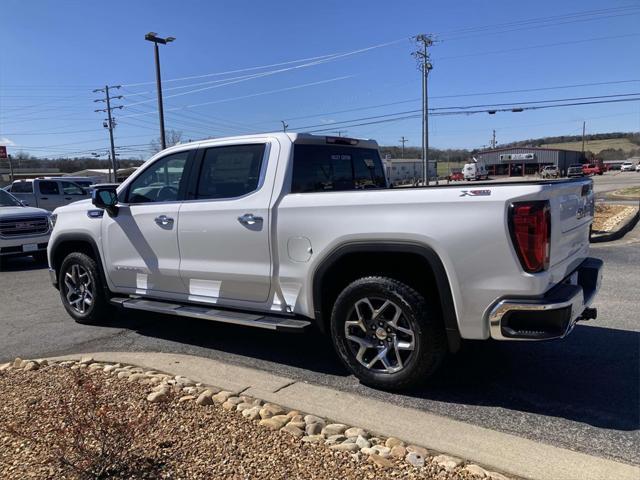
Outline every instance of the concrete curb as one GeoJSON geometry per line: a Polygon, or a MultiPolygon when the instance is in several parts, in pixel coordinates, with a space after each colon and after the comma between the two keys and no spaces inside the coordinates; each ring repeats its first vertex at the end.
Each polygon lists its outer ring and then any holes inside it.
{"type": "MultiPolygon", "coordinates": [[[[398,437],[408,442],[424,446],[435,451],[457,456],[504,472],[510,475],[539,480],[639,480],[640,467],[625,464],[540,443],[432,414],[338,391],[329,388],[296,381],[254,369],[231,365],[215,360],[179,354],[136,352],[90,352],[82,354],[91,356],[97,361],[131,364],[147,368],[185,376],[195,381],[248,395],[291,408],[329,418],[335,421],[358,426],[379,434],[398,437]]],[[[52,358],[58,360],[79,359],[80,353],[52,358]]]]}
{"type": "Polygon", "coordinates": [[[640,219],[640,207],[633,216],[621,227],[615,231],[597,235],[590,237],[590,243],[600,243],[604,242],[613,241],[621,238],[627,233],[633,229],[640,219]]]}

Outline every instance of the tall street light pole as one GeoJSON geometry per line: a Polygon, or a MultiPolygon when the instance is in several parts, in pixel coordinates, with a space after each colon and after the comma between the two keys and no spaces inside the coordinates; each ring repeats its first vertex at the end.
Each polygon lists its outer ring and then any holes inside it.
{"type": "Polygon", "coordinates": [[[162,96],[161,77],[160,68],[159,49],[158,44],[162,44],[165,45],[175,40],[175,37],[170,36],[165,38],[158,37],[156,32],[150,32],[145,35],[145,40],[150,41],[154,43],[154,51],[156,71],[157,94],[158,100],[158,106],[160,130],[160,140],[162,150],[166,149],[166,143],[164,123],[163,101],[162,96]]]}

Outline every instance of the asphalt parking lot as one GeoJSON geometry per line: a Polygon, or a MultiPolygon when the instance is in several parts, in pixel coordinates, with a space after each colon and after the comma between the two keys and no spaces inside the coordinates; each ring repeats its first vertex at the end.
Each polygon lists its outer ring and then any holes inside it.
{"type": "Polygon", "coordinates": [[[394,394],[373,390],[361,385],[340,366],[328,341],[321,341],[313,334],[279,334],[201,321],[144,314],[120,314],[107,326],[84,326],[75,324],[63,310],[56,291],[50,286],[46,267],[27,259],[9,260],[0,274],[0,363],[18,356],[35,357],[93,351],[160,351],[197,355],[269,371],[282,375],[444,415],[475,424],[588,453],[638,464],[640,447],[640,321],[637,313],[640,257],[640,225],[620,241],[593,246],[593,255],[605,260],[604,284],[597,302],[599,319],[579,325],[566,340],[543,343],[469,342],[461,353],[451,358],[439,376],[419,390],[402,394],[394,394]]]}

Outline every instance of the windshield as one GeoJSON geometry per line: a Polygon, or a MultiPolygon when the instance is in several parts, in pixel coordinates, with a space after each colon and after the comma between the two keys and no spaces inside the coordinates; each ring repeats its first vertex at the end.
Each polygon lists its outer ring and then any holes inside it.
{"type": "Polygon", "coordinates": [[[0,189],[0,207],[19,206],[23,205],[18,201],[18,200],[7,192],[5,191],[0,189]]]}

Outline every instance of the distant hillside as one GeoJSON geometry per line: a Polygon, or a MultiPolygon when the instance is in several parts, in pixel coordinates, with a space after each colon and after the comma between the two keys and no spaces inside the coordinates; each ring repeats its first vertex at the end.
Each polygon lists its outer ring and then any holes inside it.
{"type": "MultiPolygon", "coordinates": [[[[589,157],[592,154],[607,160],[610,159],[623,159],[633,156],[640,155],[640,133],[634,132],[614,132],[606,133],[585,135],[585,151],[589,157]]],[[[535,139],[531,139],[503,144],[499,147],[519,147],[530,146],[552,148],[581,151],[582,147],[582,135],[568,136],[546,137],[535,139]]]]}

